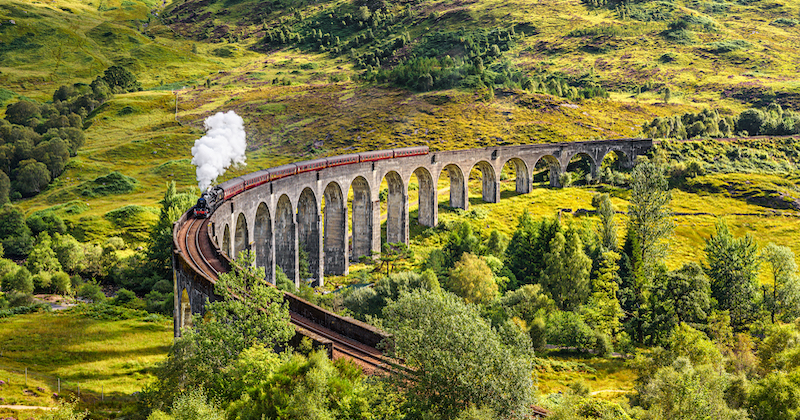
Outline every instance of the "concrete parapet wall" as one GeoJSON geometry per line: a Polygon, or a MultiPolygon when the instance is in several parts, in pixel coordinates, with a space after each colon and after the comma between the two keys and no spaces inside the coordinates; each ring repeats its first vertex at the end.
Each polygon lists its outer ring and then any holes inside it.
{"type": "Polygon", "coordinates": [[[346,337],[371,347],[378,348],[380,343],[389,338],[389,335],[375,327],[349,317],[344,317],[331,312],[289,293],[285,293],[285,298],[289,305],[290,310],[317,324],[346,337]]]}

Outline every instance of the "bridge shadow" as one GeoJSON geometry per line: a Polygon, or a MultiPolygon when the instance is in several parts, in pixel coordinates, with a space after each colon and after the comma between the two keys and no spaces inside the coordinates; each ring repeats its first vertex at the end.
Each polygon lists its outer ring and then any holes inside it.
{"type": "Polygon", "coordinates": [[[501,190],[500,194],[500,198],[501,200],[510,198],[514,197],[525,194],[518,193],[516,190],[513,189],[509,190],[501,190]]]}
{"type": "Polygon", "coordinates": [[[469,202],[470,206],[479,205],[477,204],[482,204],[487,203],[481,198],[483,197],[469,197],[469,202]]]}

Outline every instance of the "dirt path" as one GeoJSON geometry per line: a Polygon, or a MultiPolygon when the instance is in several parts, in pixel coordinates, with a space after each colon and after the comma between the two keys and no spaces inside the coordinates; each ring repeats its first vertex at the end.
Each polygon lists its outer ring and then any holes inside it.
{"type": "Polygon", "coordinates": [[[591,392],[590,395],[597,395],[601,393],[630,393],[635,391],[630,390],[610,389],[607,390],[600,390],[591,392]]]}
{"type": "Polygon", "coordinates": [[[23,410],[55,410],[57,407],[32,406],[15,405],[0,405],[0,409],[23,410]]]}

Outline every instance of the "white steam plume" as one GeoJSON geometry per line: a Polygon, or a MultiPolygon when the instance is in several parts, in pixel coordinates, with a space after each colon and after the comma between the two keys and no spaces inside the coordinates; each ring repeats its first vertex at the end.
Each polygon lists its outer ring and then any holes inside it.
{"type": "Polygon", "coordinates": [[[215,180],[220,176],[232,165],[245,165],[246,135],[243,125],[243,119],[232,110],[225,113],[219,112],[207,118],[204,123],[206,131],[206,135],[196,140],[192,152],[193,157],[192,162],[196,167],[196,175],[200,191],[206,191],[215,180]]]}

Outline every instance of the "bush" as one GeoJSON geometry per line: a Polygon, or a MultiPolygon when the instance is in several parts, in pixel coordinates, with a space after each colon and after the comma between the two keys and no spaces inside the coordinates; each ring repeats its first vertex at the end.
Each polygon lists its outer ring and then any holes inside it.
{"type": "Polygon", "coordinates": [[[116,92],[130,92],[142,90],[140,84],[136,79],[135,75],[122,66],[114,65],[105,70],[102,79],[106,84],[109,87],[116,92]]]}
{"type": "Polygon", "coordinates": [[[546,328],[547,332],[547,343],[559,346],[574,347],[579,350],[595,349],[596,339],[595,332],[584,321],[579,315],[573,312],[563,311],[557,311],[549,315],[546,328]]]}
{"type": "Polygon", "coordinates": [[[69,309],[70,312],[89,318],[105,321],[112,321],[143,318],[149,315],[145,311],[110,305],[106,303],[101,303],[97,304],[79,304],[69,309]]]}
{"type": "Polygon", "coordinates": [[[45,303],[38,303],[34,304],[30,304],[25,306],[17,306],[10,309],[0,310],[0,318],[4,318],[9,317],[14,315],[25,314],[36,312],[46,312],[51,310],[50,305],[45,303]]]}
{"type": "Polygon", "coordinates": [[[595,344],[594,349],[597,355],[601,357],[605,357],[610,355],[614,350],[611,337],[609,335],[602,333],[598,331],[595,331],[595,344]]]}
{"type": "Polygon", "coordinates": [[[363,319],[365,315],[369,315],[374,316],[379,314],[383,306],[383,301],[378,295],[374,288],[370,287],[361,287],[354,290],[343,299],[343,305],[363,319]]]}
{"type": "Polygon", "coordinates": [[[726,40],[724,41],[714,42],[707,44],[706,48],[708,51],[720,54],[749,48],[752,45],[748,42],[743,40],[726,40]]]}
{"type": "Polygon", "coordinates": [[[139,216],[149,211],[148,208],[137,205],[128,205],[108,212],[103,216],[115,225],[120,227],[129,226],[133,223],[137,223],[139,216]]]}
{"type": "Polygon", "coordinates": [[[152,290],[155,291],[159,292],[163,294],[169,293],[173,291],[173,286],[171,282],[163,279],[158,281],[152,286],[152,290]]]}
{"type": "Polygon", "coordinates": [[[7,292],[6,296],[8,304],[11,308],[27,306],[33,305],[34,303],[33,295],[28,293],[24,293],[15,291],[12,291],[8,293],[7,292]]]}
{"type": "Polygon", "coordinates": [[[163,293],[153,290],[145,295],[145,308],[148,312],[153,313],[171,314],[173,312],[174,298],[174,293],[163,293]]]}
{"type": "Polygon", "coordinates": [[[24,267],[19,267],[18,269],[4,276],[2,280],[3,289],[9,291],[16,291],[25,294],[32,294],[34,290],[34,282],[30,271],[24,267]]]}
{"type": "Polygon", "coordinates": [[[287,277],[282,268],[275,264],[275,268],[276,272],[275,274],[276,282],[276,287],[280,290],[285,291],[291,293],[296,293],[297,289],[294,282],[287,277]]]}
{"type": "Polygon", "coordinates": [[[51,287],[54,292],[58,294],[65,295],[71,295],[72,293],[71,280],[68,274],[63,272],[58,272],[53,274],[51,280],[51,287]]]}
{"type": "Polygon", "coordinates": [[[98,177],[95,180],[83,183],[81,187],[81,195],[85,197],[97,197],[115,194],[126,194],[132,192],[135,188],[137,184],[136,179],[127,176],[115,171],[107,175],[98,177]]]}
{"type": "Polygon", "coordinates": [[[36,212],[26,219],[26,224],[30,229],[33,236],[35,236],[42,232],[46,232],[51,235],[56,233],[63,234],[66,232],[66,226],[62,218],[58,216],[52,211],[44,211],[42,212],[36,212]]]}
{"type": "Polygon", "coordinates": [[[95,303],[99,303],[104,301],[106,297],[102,291],[100,285],[96,281],[92,280],[93,281],[88,281],[80,286],[77,293],[79,297],[90,300],[95,303]]]}
{"type": "Polygon", "coordinates": [[[775,26],[792,27],[796,26],[796,25],[800,24],[799,20],[788,18],[781,17],[770,23],[775,26]]]}
{"type": "Polygon", "coordinates": [[[532,345],[534,349],[537,353],[541,353],[545,351],[547,342],[547,330],[545,320],[540,317],[533,320],[529,325],[529,334],[531,338],[532,345]]]}
{"type": "Polygon", "coordinates": [[[118,290],[116,296],[111,300],[111,304],[117,306],[127,306],[133,302],[137,300],[135,293],[124,288],[118,290]]]}

